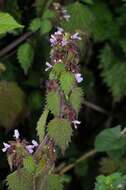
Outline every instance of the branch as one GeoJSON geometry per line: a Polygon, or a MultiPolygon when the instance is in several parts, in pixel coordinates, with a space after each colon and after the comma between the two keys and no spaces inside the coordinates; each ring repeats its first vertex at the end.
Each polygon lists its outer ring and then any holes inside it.
{"type": "Polygon", "coordinates": [[[21,43],[33,35],[35,33],[27,32],[25,33],[17,39],[7,46],[1,50],[0,51],[0,57],[2,57],[12,50],[16,47],[21,43]]]}
{"type": "Polygon", "coordinates": [[[109,115],[109,113],[104,109],[99,106],[87,101],[84,101],[83,104],[88,107],[96,111],[106,115],[109,115]]]}
{"type": "Polygon", "coordinates": [[[96,150],[94,149],[90,151],[83,155],[79,158],[73,163],[66,166],[58,173],[61,175],[62,175],[70,170],[76,166],[76,164],[80,163],[82,161],[86,160],[90,157],[95,155],[96,154],[96,150]]]}

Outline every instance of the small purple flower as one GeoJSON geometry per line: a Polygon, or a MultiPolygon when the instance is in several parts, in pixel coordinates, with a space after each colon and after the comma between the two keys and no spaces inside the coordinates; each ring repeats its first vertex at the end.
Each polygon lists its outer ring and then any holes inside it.
{"type": "Polygon", "coordinates": [[[76,81],[79,83],[81,83],[83,80],[83,78],[81,74],[80,73],[76,73],[78,74],[75,74],[76,81]]]}
{"type": "Polygon", "coordinates": [[[80,37],[78,32],[74,34],[71,36],[71,39],[76,40],[81,40],[83,38],[80,37]]]}
{"type": "Polygon", "coordinates": [[[53,35],[51,35],[50,42],[51,42],[51,46],[55,46],[57,42],[57,41],[56,37],[53,35]]]}
{"type": "Polygon", "coordinates": [[[64,32],[64,29],[60,27],[57,27],[57,30],[61,32],[64,32]]]}
{"type": "Polygon", "coordinates": [[[11,146],[11,145],[7,143],[3,143],[4,147],[2,150],[4,152],[6,152],[11,146]]]}
{"type": "Polygon", "coordinates": [[[77,120],[75,120],[71,122],[74,124],[75,129],[77,129],[77,124],[78,126],[81,122],[77,120]]]}
{"type": "Polygon", "coordinates": [[[47,69],[46,67],[45,71],[47,71],[52,68],[52,65],[48,62],[46,62],[47,69]]]}
{"type": "Polygon", "coordinates": [[[38,145],[37,141],[33,140],[32,139],[32,143],[34,147],[38,147],[38,145]]]}
{"type": "Polygon", "coordinates": [[[13,137],[16,137],[14,138],[19,139],[20,135],[18,130],[16,129],[15,128],[13,137]]]}
{"type": "Polygon", "coordinates": [[[32,145],[27,145],[26,148],[27,150],[31,155],[34,151],[34,146],[32,145]]]}
{"type": "Polygon", "coordinates": [[[61,43],[62,47],[66,46],[68,42],[67,40],[63,38],[62,42],[61,43]]]}

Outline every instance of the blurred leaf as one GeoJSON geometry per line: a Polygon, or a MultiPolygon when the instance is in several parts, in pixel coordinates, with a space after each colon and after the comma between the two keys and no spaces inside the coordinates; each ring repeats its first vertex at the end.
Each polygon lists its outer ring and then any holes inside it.
{"type": "Polygon", "coordinates": [[[28,70],[30,67],[33,61],[34,56],[34,52],[33,48],[30,43],[27,42],[25,43],[19,46],[21,47],[18,48],[17,57],[21,66],[25,73],[26,75],[28,71],[28,70]]]}
{"type": "Polygon", "coordinates": [[[70,13],[70,18],[69,22],[63,21],[61,22],[61,26],[66,30],[71,32],[75,32],[77,30],[82,30],[84,32],[90,33],[92,27],[92,23],[94,20],[94,18],[91,11],[89,10],[88,6],[86,6],[78,2],[74,2],[76,3],[70,4],[67,8],[69,15],[70,13]]]}
{"type": "Polygon", "coordinates": [[[20,118],[19,116],[22,115],[24,115],[25,112],[24,111],[25,103],[24,98],[24,94],[20,87],[14,82],[1,81],[0,84],[0,124],[5,127],[8,128],[9,128],[16,124],[20,118]]]}
{"type": "Polygon", "coordinates": [[[33,19],[31,23],[30,22],[30,26],[29,29],[33,32],[35,32],[40,29],[41,25],[41,19],[40,18],[37,18],[33,19]]]}
{"type": "Polygon", "coordinates": [[[75,165],[75,170],[74,170],[76,175],[78,176],[76,177],[84,177],[87,173],[89,168],[88,163],[87,161],[83,161],[75,165]]]}
{"type": "Polygon", "coordinates": [[[93,4],[94,3],[93,0],[80,0],[83,2],[89,4],[93,4]]]}
{"type": "Polygon", "coordinates": [[[97,135],[95,142],[95,147],[98,152],[109,151],[117,150],[119,149],[123,149],[125,147],[126,143],[126,139],[125,137],[121,135],[121,127],[119,126],[116,127],[107,129],[105,129],[97,135]]]}
{"type": "Polygon", "coordinates": [[[55,14],[55,12],[53,10],[47,9],[44,13],[42,17],[44,19],[50,19],[54,18],[55,14]]]}
{"type": "Polygon", "coordinates": [[[29,95],[28,100],[29,106],[32,111],[39,110],[41,108],[42,96],[40,92],[38,91],[34,91],[29,95]]]}
{"type": "Polygon", "coordinates": [[[3,34],[10,31],[18,28],[22,28],[23,26],[17,23],[15,19],[9,14],[8,13],[0,12],[0,34],[3,34]]]}
{"type": "Polygon", "coordinates": [[[52,28],[52,25],[50,20],[46,19],[44,19],[44,21],[43,19],[41,23],[41,27],[40,31],[42,35],[50,32],[52,28]]]}

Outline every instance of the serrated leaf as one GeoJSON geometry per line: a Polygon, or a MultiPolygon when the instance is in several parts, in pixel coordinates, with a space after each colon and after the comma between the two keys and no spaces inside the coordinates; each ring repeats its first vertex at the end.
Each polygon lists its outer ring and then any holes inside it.
{"type": "Polygon", "coordinates": [[[125,62],[119,62],[119,61],[114,54],[111,47],[107,45],[102,49],[100,56],[100,63],[99,67],[103,69],[102,70],[101,74],[105,83],[107,84],[115,100],[118,101],[124,96],[126,95],[126,79],[125,75],[126,71],[126,66],[125,62]]]}
{"type": "Polygon", "coordinates": [[[91,12],[88,7],[88,6],[82,4],[78,2],[74,2],[76,3],[70,4],[67,8],[68,12],[70,16],[69,22],[62,21],[61,24],[62,27],[66,29],[65,30],[72,32],[75,32],[77,30],[83,30],[81,31],[90,33],[92,25],[92,23],[94,20],[94,18],[91,12]]]}
{"type": "Polygon", "coordinates": [[[34,52],[33,48],[30,43],[26,43],[28,42],[25,43],[21,45],[20,46],[18,49],[17,56],[20,64],[25,73],[26,75],[28,71],[28,70],[30,67],[33,61],[34,56],[34,52]]]}
{"type": "Polygon", "coordinates": [[[68,95],[72,89],[73,86],[75,82],[75,78],[73,74],[67,71],[63,71],[65,72],[62,72],[60,79],[60,81],[61,87],[65,94],[66,95],[68,95]]]}
{"type": "Polygon", "coordinates": [[[66,119],[60,119],[56,118],[52,120],[51,120],[48,125],[48,134],[52,139],[53,137],[54,142],[62,148],[63,147],[65,148],[71,140],[72,132],[72,128],[70,122],[66,119]]]}
{"type": "Polygon", "coordinates": [[[65,64],[63,63],[57,63],[59,64],[55,64],[53,67],[53,68],[52,72],[59,78],[61,74],[61,73],[65,71],[65,64]]]}
{"type": "Polygon", "coordinates": [[[112,151],[120,149],[123,149],[126,144],[126,138],[123,136],[121,136],[121,127],[119,126],[116,127],[107,129],[104,129],[96,138],[95,143],[95,147],[98,152],[108,151],[112,151]]]}
{"type": "Polygon", "coordinates": [[[37,123],[37,133],[39,137],[39,138],[40,143],[43,139],[45,134],[45,128],[48,115],[49,112],[48,109],[45,109],[39,119],[37,123]]]}
{"type": "Polygon", "coordinates": [[[63,184],[61,182],[61,177],[57,175],[51,174],[52,175],[48,175],[47,180],[47,190],[63,190],[63,184]]]}
{"type": "Polygon", "coordinates": [[[50,20],[46,19],[45,19],[41,21],[41,27],[40,31],[42,35],[50,32],[52,28],[52,24],[50,20]]]}
{"type": "Polygon", "coordinates": [[[23,26],[17,23],[15,19],[9,14],[8,13],[0,12],[0,34],[3,34],[10,31],[18,28],[22,28],[23,26]]]}
{"type": "Polygon", "coordinates": [[[40,18],[36,18],[34,19],[33,19],[30,25],[30,27],[29,27],[32,32],[35,32],[40,29],[41,25],[41,19],[40,18]]]}
{"type": "Polygon", "coordinates": [[[75,111],[78,113],[80,110],[83,97],[83,92],[81,88],[79,87],[75,87],[77,88],[73,88],[75,89],[71,92],[70,97],[70,102],[75,111]]]}
{"type": "Polygon", "coordinates": [[[33,186],[33,179],[31,174],[29,173],[24,169],[20,169],[19,171],[16,171],[9,175],[6,180],[7,181],[8,189],[11,190],[31,190],[33,186]]]}
{"type": "Polygon", "coordinates": [[[56,91],[52,91],[48,93],[47,96],[47,106],[50,111],[56,116],[59,116],[60,112],[60,97],[56,91]]]}
{"type": "Polygon", "coordinates": [[[28,171],[30,173],[31,173],[35,172],[36,168],[36,165],[35,161],[34,161],[32,156],[28,156],[24,158],[23,161],[23,165],[27,172],[28,171]]]}
{"type": "Polygon", "coordinates": [[[9,128],[14,126],[15,124],[15,122],[19,122],[23,117],[23,116],[25,113],[25,97],[24,93],[20,87],[15,82],[1,81],[0,84],[0,125],[9,129],[9,128]],[[18,121],[17,119],[18,117],[18,121]]]}

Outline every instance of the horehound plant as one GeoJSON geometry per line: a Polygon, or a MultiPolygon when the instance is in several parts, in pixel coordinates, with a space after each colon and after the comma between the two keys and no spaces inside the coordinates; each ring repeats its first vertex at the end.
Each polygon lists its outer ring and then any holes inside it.
{"type": "Polygon", "coordinates": [[[78,120],[78,114],[80,110],[83,94],[82,90],[79,86],[79,84],[83,79],[80,73],[80,68],[78,64],[79,60],[79,55],[78,42],[81,38],[78,33],[72,34],[64,32],[64,30],[58,27],[58,30],[51,36],[50,40],[51,44],[50,61],[46,63],[46,67],[45,71],[49,73],[49,79],[46,84],[47,89],[46,92],[46,103],[45,108],[37,124],[37,134],[39,138],[39,143],[32,139],[32,145],[24,139],[21,139],[18,130],[14,130],[14,135],[15,141],[10,141],[4,144],[3,152],[7,152],[8,161],[11,171],[14,171],[7,178],[7,185],[10,190],[60,190],[64,188],[61,182],[61,177],[54,173],[55,163],[57,156],[57,148],[59,147],[63,154],[71,139],[73,129],[77,127],[80,123],[78,120]],[[53,118],[50,120],[48,119],[53,118]]]}

